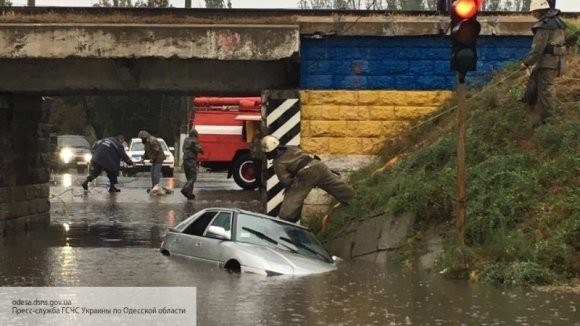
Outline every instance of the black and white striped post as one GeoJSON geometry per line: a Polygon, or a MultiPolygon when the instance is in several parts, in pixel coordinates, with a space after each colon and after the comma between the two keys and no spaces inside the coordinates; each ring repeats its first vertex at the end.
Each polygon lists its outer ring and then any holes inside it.
{"type": "MultiPolygon", "coordinates": [[[[263,96],[264,109],[262,113],[268,130],[269,134],[278,138],[282,146],[290,145],[295,146],[300,145],[300,103],[298,91],[264,91],[263,96]]],[[[279,211],[284,197],[284,185],[280,183],[274,171],[271,160],[268,159],[264,177],[266,181],[266,213],[271,216],[278,216],[279,211]]]]}

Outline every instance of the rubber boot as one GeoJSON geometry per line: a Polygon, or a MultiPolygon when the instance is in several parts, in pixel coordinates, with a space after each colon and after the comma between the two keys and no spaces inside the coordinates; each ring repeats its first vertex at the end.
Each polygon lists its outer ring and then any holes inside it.
{"type": "Polygon", "coordinates": [[[87,178],[82,184],[82,188],[86,191],[88,191],[88,187],[89,179],[87,178]]]}
{"type": "Polygon", "coordinates": [[[109,192],[112,193],[120,192],[121,190],[117,188],[113,185],[112,184],[109,188],[109,192]]]}

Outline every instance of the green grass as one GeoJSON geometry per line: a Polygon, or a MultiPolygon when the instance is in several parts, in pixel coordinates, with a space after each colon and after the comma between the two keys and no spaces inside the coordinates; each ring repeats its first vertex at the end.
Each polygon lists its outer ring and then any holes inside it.
{"type": "MultiPolygon", "coordinates": [[[[456,248],[453,229],[447,229],[447,251],[439,267],[453,277],[465,277],[476,274],[480,280],[500,285],[517,286],[552,283],[579,276],[580,236],[580,214],[577,209],[580,198],[580,104],[568,99],[549,124],[534,127],[535,118],[520,101],[525,81],[523,73],[517,73],[515,65],[498,74],[483,90],[472,92],[468,104],[468,128],[466,137],[467,165],[467,216],[465,228],[466,248],[456,248]]],[[[454,116],[450,114],[424,125],[386,147],[384,158],[388,159],[400,153],[411,152],[411,155],[383,174],[373,177],[369,176],[377,166],[369,167],[356,173],[351,179],[357,191],[355,201],[351,206],[337,211],[333,216],[324,237],[337,237],[352,221],[382,213],[396,216],[402,213],[416,213],[416,231],[443,225],[454,225],[456,139],[454,116]]],[[[578,94],[580,86],[567,93],[578,94]]],[[[414,244],[408,244],[413,248],[421,247],[414,244]]]]}

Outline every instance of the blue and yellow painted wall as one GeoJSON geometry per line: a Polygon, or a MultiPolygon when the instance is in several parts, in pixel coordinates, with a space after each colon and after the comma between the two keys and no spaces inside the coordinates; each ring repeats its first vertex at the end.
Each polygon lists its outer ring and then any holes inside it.
{"type": "MultiPolygon", "coordinates": [[[[455,78],[449,67],[450,43],[447,37],[433,36],[372,37],[332,37],[320,39],[302,38],[301,43],[301,145],[306,151],[322,154],[361,154],[372,155],[377,154],[384,140],[400,132],[409,126],[410,121],[418,119],[436,110],[451,97],[455,78]]],[[[478,72],[470,73],[469,80],[476,82],[483,82],[491,77],[494,72],[509,63],[523,58],[531,46],[531,36],[509,36],[505,37],[481,37],[478,43],[478,72]]]]}
{"type": "MultiPolygon", "coordinates": [[[[318,154],[334,169],[348,173],[373,161],[389,137],[395,136],[410,126],[412,121],[416,121],[437,110],[451,97],[455,81],[454,73],[450,71],[450,47],[448,38],[439,36],[378,37],[364,37],[359,36],[316,39],[302,38],[301,46],[301,146],[305,151],[318,154]]],[[[478,44],[478,72],[468,74],[470,83],[488,81],[495,71],[510,63],[524,57],[531,45],[531,36],[511,36],[493,37],[480,37],[478,44]]],[[[306,200],[303,212],[304,217],[314,216],[326,210],[329,198],[323,191],[313,190],[306,200]]]]}

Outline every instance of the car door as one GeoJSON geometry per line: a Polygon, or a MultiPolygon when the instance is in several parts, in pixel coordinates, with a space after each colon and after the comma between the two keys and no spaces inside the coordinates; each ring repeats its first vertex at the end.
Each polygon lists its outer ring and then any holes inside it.
{"type": "Polygon", "coordinates": [[[221,211],[217,213],[212,221],[205,230],[203,238],[195,245],[198,245],[200,252],[204,259],[212,261],[221,261],[223,251],[223,247],[220,245],[225,241],[230,241],[225,239],[216,237],[208,232],[210,226],[216,226],[224,228],[227,233],[229,233],[230,240],[231,238],[232,212],[228,211],[221,211]]]}
{"type": "Polygon", "coordinates": [[[176,253],[207,261],[218,261],[221,256],[222,249],[220,244],[226,240],[214,237],[207,232],[210,226],[218,226],[222,227],[231,234],[231,221],[232,213],[228,211],[209,211],[204,214],[193,222],[183,232],[180,238],[179,243],[176,247],[176,253]]]}
{"type": "Polygon", "coordinates": [[[171,247],[173,253],[201,259],[204,255],[201,252],[201,245],[200,241],[203,240],[203,235],[208,226],[218,212],[211,210],[212,211],[207,211],[194,220],[177,235],[173,239],[172,243],[167,243],[171,247]]]}

